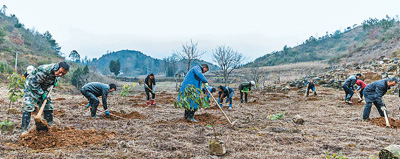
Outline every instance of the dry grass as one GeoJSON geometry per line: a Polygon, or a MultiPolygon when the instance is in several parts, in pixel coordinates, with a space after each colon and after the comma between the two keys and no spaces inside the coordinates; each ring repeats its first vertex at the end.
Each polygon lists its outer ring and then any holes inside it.
{"type": "MultiPolygon", "coordinates": [[[[230,111],[226,110],[227,115],[233,120],[239,120],[234,128],[226,124],[216,126],[218,137],[226,142],[228,152],[224,157],[229,158],[323,158],[325,150],[330,154],[342,151],[344,156],[354,158],[367,158],[372,155],[377,156],[379,150],[391,144],[400,142],[397,129],[389,129],[376,126],[369,122],[364,124],[361,120],[363,105],[346,105],[343,101],[343,92],[338,90],[317,87],[318,97],[311,96],[309,100],[295,91],[291,91],[287,94],[275,93],[256,92],[249,97],[249,104],[239,104],[237,99],[238,93],[235,94],[234,109],[230,111]],[[285,119],[272,121],[267,118],[267,115],[286,112],[285,119]],[[299,114],[305,121],[305,125],[296,125],[291,122],[291,118],[299,114]]],[[[67,99],[54,101],[55,110],[65,110],[65,116],[56,115],[54,121],[58,127],[72,127],[85,130],[91,129],[112,131],[116,132],[116,137],[108,140],[101,144],[93,146],[77,147],[65,147],[45,149],[34,151],[29,148],[17,146],[21,114],[8,116],[17,126],[17,130],[12,134],[2,134],[0,139],[1,147],[0,158],[133,158],[211,158],[208,149],[208,140],[213,138],[213,130],[202,125],[192,124],[180,121],[183,117],[183,110],[174,109],[172,102],[176,97],[177,93],[169,91],[157,94],[157,107],[148,108],[140,106],[135,106],[145,102],[143,93],[128,97],[129,99],[123,100],[116,94],[109,96],[109,109],[118,112],[122,111],[128,113],[136,111],[149,118],[143,119],[111,120],[103,118],[96,120],[91,119],[89,111],[82,106],[87,101],[84,97],[78,95],[74,96],[55,93],[52,99],[61,98],[67,99]]],[[[384,99],[389,110],[390,116],[396,119],[400,117],[396,103],[400,102],[396,96],[387,95],[384,99]]],[[[195,114],[209,113],[224,119],[219,109],[209,109],[200,111],[195,114]]],[[[1,119],[6,119],[6,109],[0,109],[1,119]]],[[[371,111],[371,117],[379,117],[375,107],[371,111]]],[[[2,87],[0,100],[7,101],[2,87]]],[[[0,102],[0,107],[5,107],[4,103],[0,102]]],[[[165,84],[160,82],[160,86],[165,84]]]]}

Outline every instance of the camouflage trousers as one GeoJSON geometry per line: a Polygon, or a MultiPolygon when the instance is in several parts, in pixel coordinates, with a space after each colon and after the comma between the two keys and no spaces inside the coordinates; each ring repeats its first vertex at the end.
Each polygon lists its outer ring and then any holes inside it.
{"type": "MultiPolygon", "coordinates": [[[[38,105],[39,109],[41,107],[44,101],[44,100],[41,99],[37,100],[33,98],[30,94],[25,92],[24,95],[24,106],[23,111],[26,112],[31,112],[35,111],[35,105],[38,105]]],[[[53,108],[53,104],[50,97],[49,96],[46,104],[45,103],[44,111],[49,110],[54,110],[53,108]]]]}

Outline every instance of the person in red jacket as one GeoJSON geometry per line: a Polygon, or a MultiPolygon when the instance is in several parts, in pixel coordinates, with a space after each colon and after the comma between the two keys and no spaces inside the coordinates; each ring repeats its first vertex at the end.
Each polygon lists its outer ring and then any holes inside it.
{"type": "Polygon", "coordinates": [[[355,91],[355,92],[358,91],[359,91],[360,95],[360,99],[361,98],[359,102],[360,103],[363,99],[363,92],[364,88],[368,85],[366,84],[361,80],[356,80],[356,85],[357,83],[358,87],[355,91]]]}

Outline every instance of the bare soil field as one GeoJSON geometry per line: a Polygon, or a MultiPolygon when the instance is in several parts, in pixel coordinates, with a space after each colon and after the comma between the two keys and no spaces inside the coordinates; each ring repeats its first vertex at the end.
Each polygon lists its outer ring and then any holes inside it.
{"type": "MultiPolygon", "coordinates": [[[[371,112],[371,121],[361,122],[365,102],[359,103],[353,98],[354,105],[344,104],[344,92],[336,89],[317,87],[318,96],[311,95],[307,97],[292,90],[287,93],[272,93],[260,91],[256,91],[249,96],[249,103],[241,104],[239,98],[239,92],[235,94],[232,111],[227,109],[228,104],[224,103],[224,112],[233,120],[238,120],[234,127],[230,126],[219,109],[213,104],[211,109],[202,109],[195,113],[195,118],[199,123],[190,123],[183,119],[184,110],[174,108],[173,103],[177,96],[177,92],[163,90],[156,94],[156,106],[146,107],[145,102],[145,94],[141,92],[123,99],[116,93],[109,96],[109,109],[114,116],[109,117],[104,115],[102,106],[99,106],[99,119],[91,119],[89,110],[84,107],[88,101],[82,96],[55,92],[52,97],[55,109],[54,126],[47,132],[37,132],[32,118],[30,134],[20,138],[21,113],[7,115],[8,102],[4,87],[1,87],[0,108],[1,120],[8,118],[17,125],[14,132],[0,135],[0,158],[219,158],[210,154],[208,148],[208,141],[214,137],[214,132],[210,125],[214,126],[217,138],[225,141],[227,152],[222,158],[325,158],[325,152],[332,154],[342,151],[343,156],[354,158],[371,158],[372,154],[376,157],[381,149],[391,144],[398,144],[400,140],[397,129],[400,125],[399,119],[400,115],[398,106],[399,98],[393,94],[384,96],[392,127],[388,128],[384,127],[384,119],[379,117],[377,110],[373,105],[371,112]],[[302,126],[291,122],[295,115],[300,115],[305,121],[302,126]],[[284,119],[272,120],[267,117],[277,113],[285,114],[284,119]]],[[[12,106],[20,110],[21,101],[12,106]]]]}

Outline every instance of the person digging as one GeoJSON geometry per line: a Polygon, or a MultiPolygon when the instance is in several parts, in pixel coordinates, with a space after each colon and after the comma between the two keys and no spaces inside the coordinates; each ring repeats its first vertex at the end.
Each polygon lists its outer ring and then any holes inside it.
{"type": "Polygon", "coordinates": [[[365,121],[370,118],[369,117],[371,109],[373,103],[377,109],[381,117],[385,117],[384,115],[384,111],[386,111],[386,107],[382,100],[382,98],[389,89],[394,86],[398,83],[398,79],[396,77],[392,77],[388,79],[384,79],[376,81],[366,86],[364,90],[364,95],[366,104],[363,113],[363,121],[365,121]]]}
{"type": "Polygon", "coordinates": [[[90,105],[91,107],[90,111],[91,113],[91,117],[97,119],[95,118],[100,118],[96,115],[98,104],[99,106],[99,99],[96,97],[102,96],[102,100],[103,106],[105,113],[105,115],[110,115],[110,112],[108,111],[107,100],[108,93],[112,92],[116,90],[116,85],[114,84],[106,84],[98,82],[92,82],[84,85],[81,89],[81,93],[87,98],[89,102],[86,107],[87,109],[90,105]]]}
{"type": "Polygon", "coordinates": [[[307,82],[306,86],[307,86],[306,98],[307,97],[309,96],[309,90],[312,90],[313,91],[315,96],[317,95],[316,91],[315,90],[315,85],[313,81],[312,79],[311,81],[307,82]]]}
{"type": "Polygon", "coordinates": [[[223,107],[222,103],[224,98],[227,97],[226,102],[227,104],[229,100],[229,109],[232,109],[232,103],[234,92],[234,90],[230,87],[228,87],[220,85],[218,88],[219,92],[218,95],[219,99],[218,97],[218,103],[221,108],[223,107]]]}
{"type": "MultiPolygon", "coordinates": [[[[207,64],[201,64],[203,65],[198,65],[191,68],[186,75],[182,84],[180,88],[179,93],[184,92],[186,87],[189,85],[193,85],[197,88],[200,89],[201,87],[201,85],[203,82],[208,89],[208,82],[206,78],[203,74],[209,70],[209,68],[207,64]]],[[[198,108],[198,104],[190,99],[188,97],[187,101],[191,104],[190,109],[191,110],[185,110],[184,118],[192,122],[198,122],[194,119],[194,115],[198,108]]],[[[178,99],[176,100],[180,101],[180,98],[178,94],[178,99]]]]}
{"type": "Polygon", "coordinates": [[[205,97],[205,99],[208,103],[210,100],[210,92],[212,96],[212,93],[216,92],[216,89],[210,86],[206,87],[208,88],[205,87],[202,88],[202,90],[203,94],[207,95],[205,97]],[[207,90],[208,89],[208,92],[207,90]]]}
{"type": "Polygon", "coordinates": [[[368,85],[366,84],[361,80],[357,80],[356,83],[358,86],[356,90],[355,89],[354,93],[357,93],[358,90],[359,94],[360,100],[357,102],[360,103],[363,101],[363,94],[364,88],[368,85]]]}
{"type": "Polygon", "coordinates": [[[43,108],[44,118],[46,120],[47,124],[51,126],[53,121],[53,104],[50,97],[47,97],[48,92],[52,87],[57,86],[57,82],[60,80],[58,79],[68,73],[70,66],[65,62],[60,62],[58,63],[50,64],[46,65],[42,65],[33,70],[27,78],[25,82],[24,89],[23,101],[24,105],[22,116],[21,129],[21,135],[27,134],[30,124],[31,114],[35,109],[35,105],[39,105],[39,109],[47,98],[47,101],[43,108]]]}
{"type": "Polygon", "coordinates": [[[240,99],[242,104],[243,102],[243,93],[245,96],[245,103],[247,103],[248,102],[247,97],[250,91],[250,93],[252,93],[251,88],[253,86],[255,86],[255,82],[253,81],[249,81],[251,82],[246,82],[239,85],[240,99]]]}
{"type": "Polygon", "coordinates": [[[151,99],[151,105],[155,105],[155,94],[156,84],[154,76],[154,74],[152,73],[150,74],[146,77],[144,82],[145,84],[144,83],[144,88],[146,93],[147,99],[146,103],[149,108],[150,105],[150,92],[152,96],[151,99]]]}
{"type": "Polygon", "coordinates": [[[345,94],[345,102],[349,104],[353,103],[350,101],[354,93],[353,89],[354,90],[355,90],[354,87],[355,84],[358,78],[359,80],[362,76],[359,72],[358,74],[354,76],[350,76],[344,83],[342,86],[343,90],[344,88],[345,94]]]}

